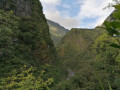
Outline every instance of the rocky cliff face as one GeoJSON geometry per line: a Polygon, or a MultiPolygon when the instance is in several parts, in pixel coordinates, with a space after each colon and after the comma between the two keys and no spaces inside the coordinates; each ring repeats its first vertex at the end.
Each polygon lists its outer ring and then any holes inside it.
{"type": "Polygon", "coordinates": [[[36,62],[37,64],[44,63],[52,63],[54,61],[55,57],[55,51],[53,43],[50,36],[49,29],[47,23],[47,22],[43,13],[41,4],[39,0],[0,0],[0,9],[7,11],[13,10],[15,13],[20,19],[18,22],[19,22],[19,29],[21,33],[20,33],[18,37],[19,47],[17,47],[18,51],[20,52],[24,59],[28,58],[29,59],[25,61],[29,62],[30,61],[31,63],[36,62]],[[24,49],[21,49],[22,48],[24,49]]]}
{"type": "Polygon", "coordinates": [[[32,5],[30,1],[31,0],[1,0],[0,3],[0,8],[4,8],[6,10],[14,10],[17,15],[19,15],[19,14],[23,16],[30,16],[30,15],[32,11],[31,5],[32,5]]]}
{"type": "Polygon", "coordinates": [[[18,0],[16,1],[17,7],[17,14],[21,13],[23,16],[27,16],[25,15],[29,16],[31,13],[32,12],[30,0],[18,0]]]}

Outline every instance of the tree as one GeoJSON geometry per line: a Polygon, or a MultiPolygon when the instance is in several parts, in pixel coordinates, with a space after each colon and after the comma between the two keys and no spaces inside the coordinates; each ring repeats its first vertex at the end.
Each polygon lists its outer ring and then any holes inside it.
{"type": "Polygon", "coordinates": [[[105,21],[103,27],[101,27],[107,31],[107,34],[105,33],[97,38],[95,41],[95,45],[94,46],[96,54],[96,56],[95,61],[93,65],[94,65],[96,70],[98,73],[103,73],[104,71],[104,74],[101,74],[101,77],[100,74],[99,75],[101,78],[103,84],[106,89],[107,89],[109,85],[109,89],[114,88],[112,89],[119,90],[120,88],[120,82],[119,84],[120,80],[119,76],[120,74],[119,75],[120,67],[120,58],[119,60],[120,56],[119,54],[120,52],[120,37],[119,39],[120,35],[120,3],[119,5],[116,1],[115,5],[111,5],[115,8],[114,14],[113,12],[112,17],[113,19],[109,21],[105,21]],[[108,86],[105,85],[107,85],[108,82],[108,86]],[[107,83],[106,82],[107,80],[107,83]]]}
{"type": "MultiPolygon", "coordinates": [[[[17,49],[15,48],[17,44],[18,40],[18,34],[19,32],[18,25],[19,27],[18,22],[19,18],[15,16],[13,11],[6,11],[6,12],[2,10],[0,10],[0,74],[1,72],[0,77],[4,77],[8,75],[9,77],[10,73],[8,73],[12,71],[13,70],[14,72],[14,69],[16,69],[21,65],[20,61],[21,59],[16,56],[16,53],[17,49]],[[19,61],[19,66],[18,64],[19,61]]],[[[13,74],[13,72],[12,73],[10,74],[13,74]]]]}
{"type": "Polygon", "coordinates": [[[109,3],[104,9],[112,7],[115,5],[119,5],[120,4],[120,0],[112,0],[112,3],[109,3]]]}
{"type": "Polygon", "coordinates": [[[15,43],[16,40],[17,42],[18,27],[18,21],[17,23],[18,18],[14,15],[13,16],[13,11],[7,12],[2,11],[4,10],[0,10],[0,55],[2,58],[6,57],[7,58],[8,57],[9,59],[12,54],[13,49],[14,51],[14,47],[13,47],[15,43]]]}
{"type": "Polygon", "coordinates": [[[107,31],[110,36],[115,38],[117,42],[118,43],[111,43],[111,46],[118,48],[120,48],[120,37],[119,39],[120,35],[120,4],[112,6],[115,8],[115,11],[112,15],[114,19],[114,20],[109,21],[105,21],[104,23],[104,27],[101,28],[104,28],[106,31],[107,29],[107,31]]]}

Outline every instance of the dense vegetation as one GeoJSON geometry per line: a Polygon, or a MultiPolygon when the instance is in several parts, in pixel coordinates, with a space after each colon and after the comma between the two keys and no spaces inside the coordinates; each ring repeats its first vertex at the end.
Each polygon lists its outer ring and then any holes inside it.
{"type": "Polygon", "coordinates": [[[49,89],[49,87],[54,86],[53,81],[57,83],[60,77],[62,78],[61,72],[59,75],[58,69],[59,70],[64,71],[60,67],[54,64],[55,62],[56,55],[54,46],[52,40],[51,40],[47,23],[42,11],[42,7],[39,1],[39,0],[32,1],[26,0],[21,0],[18,4],[16,1],[12,0],[2,0],[1,2],[0,0],[0,4],[3,3],[0,7],[0,37],[1,35],[0,42],[0,89],[4,90],[13,90],[18,89],[22,90],[39,89],[49,89]],[[50,67],[46,67],[43,65],[46,65],[50,67]],[[13,8],[11,8],[15,6],[17,7],[13,8]],[[44,71],[44,75],[42,74],[44,71]],[[54,81],[53,79],[55,76],[54,81]]]}
{"type": "Polygon", "coordinates": [[[36,1],[30,0],[20,0],[19,3],[17,1],[9,0],[2,0],[4,1],[0,1],[0,3],[2,3],[3,4],[0,9],[2,9],[6,11],[13,10],[16,15],[21,19],[17,20],[18,24],[19,34],[17,35],[18,37],[18,42],[19,48],[17,48],[22,58],[28,62],[32,64],[33,64],[34,61],[35,66],[37,64],[48,63],[52,63],[54,61],[55,57],[55,51],[53,43],[50,37],[49,30],[45,17],[43,14],[42,9],[42,7],[39,1],[40,0],[34,0],[36,1]],[[16,5],[16,8],[13,9],[12,6],[13,6],[16,5]]]}
{"type": "Polygon", "coordinates": [[[111,16],[110,20],[106,20],[102,26],[103,27],[92,29],[77,29],[75,28],[66,34],[60,42],[56,47],[56,52],[52,40],[51,40],[47,22],[43,14],[41,5],[38,0],[20,0],[20,4],[13,0],[2,0],[0,3],[0,61],[0,90],[58,90],[120,90],[120,38],[119,40],[120,34],[120,5],[113,5],[116,10],[111,16]]]}

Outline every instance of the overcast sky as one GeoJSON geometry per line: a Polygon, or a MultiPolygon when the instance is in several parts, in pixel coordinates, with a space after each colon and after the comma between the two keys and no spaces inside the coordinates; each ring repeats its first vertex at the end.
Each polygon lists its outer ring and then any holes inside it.
{"type": "Polygon", "coordinates": [[[68,29],[75,28],[94,28],[96,26],[101,24],[110,14],[113,10],[113,8],[103,10],[103,8],[107,6],[107,5],[109,5],[107,4],[112,2],[112,0],[40,0],[43,6],[43,10],[46,17],[46,18],[58,23],[68,29]]]}

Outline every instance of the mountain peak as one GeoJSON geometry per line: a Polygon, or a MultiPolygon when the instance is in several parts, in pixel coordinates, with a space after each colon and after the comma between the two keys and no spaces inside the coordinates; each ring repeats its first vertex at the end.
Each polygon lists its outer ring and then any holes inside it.
{"type": "Polygon", "coordinates": [[[48,23],[51,36],[52,39],[55,45],[57,45],[64,35],[68,32],[69,32],[69,30],[64,28],[64,27],[57,23],[50,20],[47,20],[47,24],[48,23]]]}

